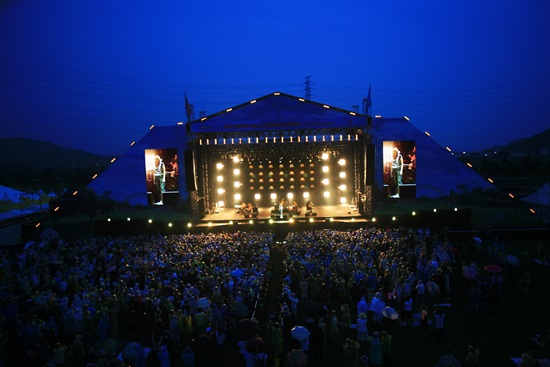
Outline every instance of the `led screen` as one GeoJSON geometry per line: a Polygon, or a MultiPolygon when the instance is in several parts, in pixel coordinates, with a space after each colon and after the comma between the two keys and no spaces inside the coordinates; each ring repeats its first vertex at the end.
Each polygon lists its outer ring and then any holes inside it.
{"type": "Polygon", "coordinates": [[[146,185],[149,205],[159,205],[176,204],[179,196],[179,181],[178,160],[177,149],[145,149],[146,185]]]}
{"type": "Polygon", "coordinates": [[[398,199],[399,198],[416,197],[416,145],[415,141],[383,141],[384,191],[387,197],[398,199]]]}

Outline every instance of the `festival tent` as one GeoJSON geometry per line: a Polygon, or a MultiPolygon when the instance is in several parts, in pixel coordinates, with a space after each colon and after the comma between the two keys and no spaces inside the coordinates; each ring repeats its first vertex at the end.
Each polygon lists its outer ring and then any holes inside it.
{"type": "Polygon", "coordinates": [[[522,199],[522,201],[529,203],[546,206],[550,206],[550,185],[547,181],[544,185],[534,192],[527,196],[522,199]]]}
{"type": "MultiPolygon", "coordinates": [[[[251,132],[251,134],[268,131],[273,131],[283,135],[326,129],[366,130],[369,119],[367,115],[330,106],[283,93],[276,92],[204,117],[187,124],[180,123],[169,126],[155,126],[139,141],[133,144],[126,153],[119,157],[100,175],[87,186],[99,195],[108,194],[112,199],[134,205],[148,205],[148,200],[146,186],[145,149],[176,149],[178,154],[179,167],[185,167],[184,157],[188,147],[189,134],[196,136],[205,133],[229,137],[233,133],[251,132]]],[[[412,125],[408,118],[374,118],[369,129],[371,133],[375,151],[374,169],[376,184],[383,187],[383,144],[387,141],[415,141],[417,161],[416,174],[416,196],[432,198],[445,197],[462,186],[470,188],[494,188],[491,184],[437,143],[429,136],[412,125]]],[[[181,201],[189,198],[185,174],[182,168],[179,175],[179,193],[181,201]]]]}
{"type": "Polygon", "coordinates": [[[25,193],[5,186],[0,185],[0,197],[2,201],[19,203],[18,202],[20,201],[20,196],[25,193]]]}

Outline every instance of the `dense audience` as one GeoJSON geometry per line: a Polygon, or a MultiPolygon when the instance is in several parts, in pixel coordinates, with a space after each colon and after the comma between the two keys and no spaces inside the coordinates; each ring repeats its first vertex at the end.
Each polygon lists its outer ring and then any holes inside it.
{"type": "MultiPolygon", "coordinates": [[[[424,339],[429,328],[434,330],[438,343],[446,345],[445,314],[451,290],[462,265],[455,263],[457,247],[448,242],[445,229],[432,234],[428,228],[410,229],[363,228],[349,231],[324,230],[290,232],[280,244],[271,233],[247,232],[144,236],[120,238],[92,238],[71,242],[53,240],[29,244],[20,252],[5,250],[0,251],[0,310],[3,318],[0,323],[0,367],[14,365],[37,366],[219,366],[328,366],[336,358],[347,366],[390,366],[392,358],[392,339],[396,328],[418,327],[424,339]],[[282,247],[282,292],[277,305],[262,304],[270,279],[270,255],[277,246],[282,247]],[[270,310],[260,325],[256,319],[259,311],[270,310]]],[[[504,279],[498,270],[485,275],[472,263],[466,266],[472,271],[460,279],[468,282],[467,295],[471,300],[473,310],[479,310],[483,299],[500,296],[504,279]]],[[[496,240],[482,250],[497,259],[506,255],[503,243],[496,240]]],[[[466,357],[471,366],[478,362],[480,351],[473,346],[466,357]]]]}

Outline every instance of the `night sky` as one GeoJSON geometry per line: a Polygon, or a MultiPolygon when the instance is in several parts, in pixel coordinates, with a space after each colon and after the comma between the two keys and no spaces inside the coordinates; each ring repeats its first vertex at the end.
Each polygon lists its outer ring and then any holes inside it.
{"type": "Polygon", "coordinates": [[[312,101],[351,110],[366,97],[370,86],[372,91],[372,113],[385,117],[409,117],[412,124],[422,131],[428,131],[436,142],[455,151],[477,151],[541,132],[550,127],[550,4],[549,0],[463,1],[258,1],[145,1],[5,0],[0,2],[0,124],[2,137],[29,137],[105,155],[120,155],[147,133],[151,125],[170,125],[185,120],[184,94],[195,107],[195,119],[203,111],[208,115],[276,91],[304,97],[306,76],[310,76],[312,101]]]}

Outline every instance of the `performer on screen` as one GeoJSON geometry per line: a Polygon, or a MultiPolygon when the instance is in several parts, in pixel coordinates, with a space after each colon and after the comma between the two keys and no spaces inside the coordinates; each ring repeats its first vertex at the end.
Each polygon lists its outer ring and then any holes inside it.
{"type": "Polygon", "coordinates": [[[400,198],[400,186],[402,185],[403,167],[404,166],[403,162],[403,158],[398,148],[394,147],[392,150],[391,173],[391,175],[394,187],[394,195],[390,196],[393,198],[400,198]]]}
{"type": "Polygon", "coordinates": [[[154,205],[163,205],[163,194],[165,191],[165,186],[166,172],[165,165],[160,157],[161,156],[156,155],[154,159],[154,182],[155,194],[154,201],[155,199],[154,205]]]}

